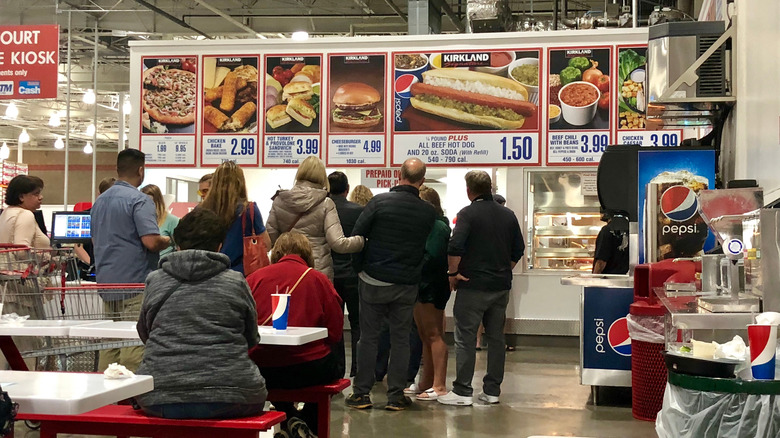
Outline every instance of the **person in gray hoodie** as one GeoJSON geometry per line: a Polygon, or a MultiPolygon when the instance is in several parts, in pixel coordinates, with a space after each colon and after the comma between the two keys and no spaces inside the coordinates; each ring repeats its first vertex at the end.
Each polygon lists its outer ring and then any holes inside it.
{"type": "Polygon", "coordinates": [[[258,344],[257,314],[254,300],[242,274],[230,269],[230,258],[218,252],[227,232],[218,216],[210,210],[199,208],[183,217],[173,234],[178,250],[161,259],[159,269],[148,275],[137,330],[146,347],[138,373],[154,376],[154,391],[135,397],[138,403],[147,415],[177,419],[230,418],[258,415],[262,411],[267,394],[265,381],[256,365],[249,357],[248,350],[258,344]]]}

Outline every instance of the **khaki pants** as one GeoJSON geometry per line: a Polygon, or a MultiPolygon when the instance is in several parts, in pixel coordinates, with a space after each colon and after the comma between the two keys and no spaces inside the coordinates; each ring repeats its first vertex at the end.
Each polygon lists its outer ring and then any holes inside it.
{"type": "MultiPolygon", "coordinates": [[[[98,371],[101,372],[105,371],[111,363],[119,363],[134,372],[138,369],[143,358],[144,346],[136,346],[132,347],[119,348],[104,350],[100,350],[98,371]]],[[[122,300],[104,302],[104,310],[106,317],[115,320],[137,320],[143,300],[143,294],[138,294],[137,296],[122,300]]]]}

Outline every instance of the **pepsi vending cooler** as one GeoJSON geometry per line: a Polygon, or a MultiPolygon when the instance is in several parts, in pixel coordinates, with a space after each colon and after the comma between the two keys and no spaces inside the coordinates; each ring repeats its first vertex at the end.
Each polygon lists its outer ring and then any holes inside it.
{"type": "Polygon", "coordinates": [[[635,297],[633,287],[593,287],[585,286],[581,295],[580,356],[580,381],[581,385],[631,387],[631,344],[626,317],[635,297]]]}

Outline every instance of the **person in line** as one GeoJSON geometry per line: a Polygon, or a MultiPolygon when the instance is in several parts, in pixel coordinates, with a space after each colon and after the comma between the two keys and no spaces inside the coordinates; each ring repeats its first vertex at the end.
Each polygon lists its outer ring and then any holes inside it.
{"type": "Polygon", "coordinates": [[[415,398],[422,401],[432,401],[447,393],[446,386],[446,379],[448,352],[443,336],[445,327],[444,310],[451,294],[447,274],[448,265],[447,252],[451,231],[448,220],[444,215],[438,191],[423,185],[420,190],[420,197],[435,207],[437,219],[426,241],[424,261],[418,301],[414,310],[414,318],[422,344],[422,373],[417,387],[424,390],[415,398]]]}
{"type": "Polygon", "coordinates": [[[349,201],[365,207],[368,203],[373,197],[373,194],[369,188],[363,185],[358,185],[353,188],[351,193],[349,197],[349,201]]]}
{"type": "MultiPolygon", "coordinates": [[[[357,274],[354,269],[351,256],[334,252],[332,256],[334,269],[334,277],[333,281],[335,289],[341,298],[347,309],[350,329],[351,345],[351,364],[349,376],[354,378],[357,368],[357,344],[360,337],[359,314],[358,279],[357,274]]],[[[363,206],[346,200],[350,188],[347,176],[342,172],[336,171],[327,176],[330,187],[329,194],[335,205],[344,234],[351,237],[354,225],[363,210],[363,206]]],[[[345,361],[345,355],[344,346],[342,341],[341,348],[342,361],[345,361]]]]}
{"type": "MultiPolygon", "coordinates": [[[[141,188],[141,192],[150,197],[154,203],[156,212],[157,222],[161,235],[166,237],[173,238],[173,233],[180,219],[167,211],[162,193],[158,186],[150,184],[141,188]]],[[[171,245],[159,252],[160,258],[174,251],[174,243],[172,240],[171,245]]]]}
{"type": "MultiPolygon", "coordinates": [[[[125,149],[117,155],[117,182],[97,198],[91,210],[91,232],[95,255],[96,279],[99,284],[125,284],[144,283],[148,274],[157,268],[159,257],[158,253],[169,246],[171,239],[160,235],[154,205],[150,198],[138,190],[145,177],[145,154],[136,149],[125,149]]],[[[112,292],[101,293],[105,314],[110,318],[118,320],[136,319],[140,310],[144,295],[136,292],[112,292]]],[[[143,346],[104,350],[100,352],[99,371],[103,371],[112,363],[117,362],[135,372],[143,357],[143,346]]]]}
{"type": "Polygon", "coordinates": [[[289,190],[280,190],[274,198],[266,226],[273,243],[282,233],[295,230],[300,232],[308,238],[312,246],[316,269],[325,274],[332,282],[334,273],[331,250],[344,254],[359,252],[363,247],[363,236],[345,237],[335,204],[328,196],[329,184],[324,164],[315,156],[309,156],[300,163],[296,174],[294,187],[289,190]]]}
{"type": "MultiPolygon", "coordinates": [[[[476,350],[481,352],[483,348],[486,348],[486,345],[482,342],[482,338],[484,333],[484,327],[481,322],[480,324],[477,335],[476,350]]],[[[502,195],[495,193],[493,196],[494,201],[500,205],[505,206],[506,200],[502,195]]],[[[516,347],[508,345],[506,347],[506,351],[514,351],[516,347]]]]}
{"type": "Polygon", "coordinates": [[[179,419],[232,418],[258,415],[262,412],[267,393],[263,377],[248,355],[248,350],[258,344],[257,316],[254,299],[242,275],[230,269],[230,258],[218,252],[227,231],[216,214],[207,209],[196,209],[183,217],[173,233],[178,250],[160,260],[160,268],[148,276],[137,331],[146,348],[138,373],[154,376],[154,387],[152,391],[135,397],[144,412],[150,416],[179,419]]]}
{"type": "Polygon", "coordinates": [[[594,264],[592,269],[592,273],[597,274],[627,274],[629,269],[629,226],[628,213],[621,210],[607,210],[603,212],[601,219],[606,223],[599,232],[595,245],[594,264]]]}
{"type": "Polygon", "coordinates": [[[201,202],[206,198],[211,188],[213,176],[213,172],[202,176],[198,183],[198,194],[201,198],[201,202]]]}
{"type": "MultiPolygon", "coordinates": [[[[90,242],[82,244],[75,244],[74,251],[79,261],[79,268],[84,272],[94,274],[95,265],[94,262],[94,245],[90,242]]],[[[99,196],[110,188],[116,181],[116,177],[106,177],[99,182],[98,189],[98,196],[99,196]]],[[[91,207],[83,211],[91,213],[91,207]]]]}
{"type": "MultiPolygon", "coordinates": [[[[344,369],[333,347],[342,339],[343,317],[342,302],[329,279],[322,273],[314,269],[313,250],[308,239],[301,233],[292,230],[279,236],[271,252],[272,264],[253,273],[247,279],[257,306],[258,325],[271,325],[271,295],[275,293],[289,293],[288,325],[298,327],[326,327],[328,332],[327,338],[298,346],[257,345],[249,354],[259,367],[269,389],[295,389],[331,383],[343,377],[344,369]]],[[[295,437],[313,437],[311,430],[317,430],[317,403],[306,403],[301,411],[296,410],[293,403],[274,402],[274,406],[288,415],[287,430],[295,437]],[[303,423],[293,419],[302,419],[303,423]]]]}
{"type": "Polygon", "coordinates": [[[252,227],[267,248],[271,248],[271,241],[256,203],[249,203],[244,174],[242,170],[234,161],[225,161],[214,172],[208,195],[200,205],[203,208],[213,211],[222,219],[228,231],[220,251],[231,259],[230,268],[244,274],[243,259],[243,236],[242,222],[246,230],[246,234],[250,236],[252,227]],[[250,222],[250,215],[248,211],[249,204],[253,206],[254,222],[250,222]]]}
{"type": "Polygon", "coordinates": [[[457,290],[453,311],[455,321],[456,377],[451,391],[437,399],[442,404],[463,406],[472,404],[472,385],[476,356],[476,336],[480,321],[485,325],[485,336],[488,341],[487,370],[483,380],[483,390],[478,396],[478,400],[491,404],[499,403],[500,387],[504,377],[505,351],[504,326],[512,279],[512,270],[523,255],[524,243],[519,224],[513,211],[494,202],[491,193],[492,181],[485,171],[470,171],[465,176],[468,198],[472,203],[458,213],[455,227],[448,248],[449,281],[451,290],[457,290]]]}
{"type": "Polygon", "coordinates": [[[43,197],[42,192],[45,183],[39,178],[26,175],[20,175],[13,178],[6,189],[5,201],[8,207],[0,215],[0,242],[24,245],[33,248],[50,248],[50,240],[39,227],[34,215],[41,205],[43,197]]]}
{"type": "MultiPolygon", "coordinates": [[[[40,249],[50,249],[50,240],[39,227],[34,215],[41,205],[43,197],[42,192],[44,184],[40,178],[24,175],[20,175],[13,178],[6,189],[5,202],[8,207],[0,215],[0,242],[40,249]]],[[[28,315],[32,319],[45,319],[43,303],[38,287],[25,283],[8,289],[19,293],[9,293],[4,296],[3,313],[16,313],[21,316],[28,315]]],[[[42,341],[38,338],[25,336],[19,337],[14,336],[13,340],[20,352],[32,351],[42,347],[42,341]]],[[[26,358],[25,362],[29,370],[37,369],[36,358],[26,358]]],[[[8,363],[0,354],[0,369],[8,369],[8,363]]],[[[5,280],[0,280],[0,287],[4,287],[5,280]]]]}
{"type": "Polygon", "coordinates": [[[413,318],[413,310],[418,293],[426,239],[432,228],[436,217],[434,207],[419,198],[419,187],[424,183],[426,165],[418,159],[412,158],[405,161],[401,167],[399,184],[386,193],[375,196],[367,205],[354,227],[353,234],[366,237],[367,244],[359,266],[359,285],[361,338],[358,344],[358,368],[353,384],[353,393],[346,400],[346,406],[358,409],[373,407],[369,393],[375,381],[375,371],[378,343],[382,322],[385,317],[389,318],[391,341],[391,353],[388,373],[387,410],[405,410],[412,402],[403,393],[409,361],[409,334],[413,318]]]}

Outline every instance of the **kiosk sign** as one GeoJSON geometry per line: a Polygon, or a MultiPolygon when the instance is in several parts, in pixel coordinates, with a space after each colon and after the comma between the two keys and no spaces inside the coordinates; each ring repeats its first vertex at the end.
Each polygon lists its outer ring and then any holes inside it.
{"type": "Polygon", "coordinates": [[[0,26],[0,99],[40,99],[57,97],[59,41],[59,25],[24,25],[22,26],[0,26]]]}

